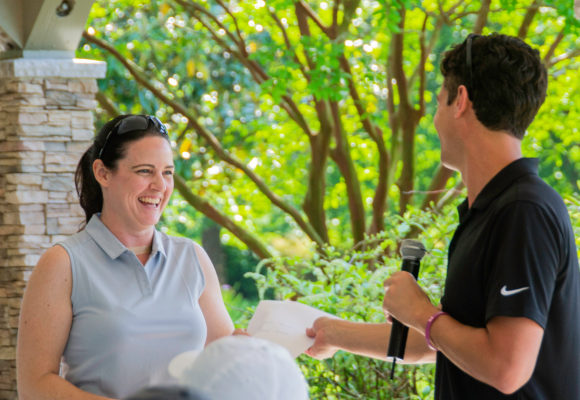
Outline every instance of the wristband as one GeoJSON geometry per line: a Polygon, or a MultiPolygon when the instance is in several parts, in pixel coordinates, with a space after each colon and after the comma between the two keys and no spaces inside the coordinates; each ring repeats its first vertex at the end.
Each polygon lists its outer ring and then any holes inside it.
{"type": "Polygon", "coordinates": [[[449,315],[449,314],[443,311],[439,311],[430,317],[427,322],[425,332],[425,338],[427,346],[432,350],[437,351],[437,348],[432,344],[430,336],[432,324],[434,323],[436,319],[443,315],[449,315]]]}

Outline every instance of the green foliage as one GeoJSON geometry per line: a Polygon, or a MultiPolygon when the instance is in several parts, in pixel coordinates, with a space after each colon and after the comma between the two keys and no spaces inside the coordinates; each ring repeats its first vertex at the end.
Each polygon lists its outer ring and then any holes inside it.
{"type": "MultiPolygon", "coordinates": [[[[432,122],[441,78],[437,67],[442,53],[473,29],[482,2],[460,3],[410,0],[344,1],[334,10],[334,3],[315,0],[303,3],[282,0],[267,2],[167,1],[98,0],[92,9],[88,31],[114,48],[116,55],[85,39],[77,56],[107,60],[108,76],[99,82],[100,91],[122,112],[155,114],[167,123],[174,144],[177,172],[186,180],[189,189],[225,215],[218,223],[226,227],[230,222],[257,236],[273,253],[283,255],[298,242],[300,254],[309,255],[314,247],[313,238],[299,223],[314,224],[313,208],[305,207],[308,193],[321,191],[322,224],[315,225],[317,233],[326,235],[331,246],[348,247],[354,245],[350,214],[359,199],[369,234],[380,180],[385,179],[385,206],[377,220],[388,220],[388,215],[407,211],[399,208],[402,171],[413,163],[410,208],[421,206],[439,163],[439,142],[432,122]],[[401,120],[402,96],[407,96],[410,108],[417,110],[423,100],[425,109],[415,128],[413,158],[402,157],[401,120]],[[321,137],[339,129],[347,154],[332,153],[339,147],[334,133],[323,146],[321,137]],[[225,152],[239,161],[239,166],[227,161],[201,130],[209,132],[225,152]],[[297,213],[293,216],[271,201],[274,196],[297,213]],[[139,70],[132,76],[122,62],[129,59],[139,70]],[[395,67],[399,61],[405,77],[394,79],[395,67]],[[314,169],[324,172],[317,180],[308,180],[314,169]],[[169,105],[170,100],[182,105],[183,111],[169,105]],[[337,108],[338,118],[328,113],[333,105],[337,108]],[[380,147],[391,157],[379,159],[380,147]],[[393,39],[402,34],[399,51],[393,39]],[[382,142],[373,137],[373,130],[380,133],[382,142]],[[380,167],[386,167],[386,174],[379,174],[380,167]],[[353,171],[356,176],[348,176],[344,171],[353,171]],[[249,176],[250,171],[264,184],[249,176]],[[345,162],[352,159],[352,170],[345,162]]],[[[526,40],[538,48],[550,67],[549,95],[523,143],[524,155],[541,157],[541,175],[561,193],[569,194],[580,191],[580,131],[578,63],[578,21],[573,18],[569,1],[549,0],[538,9],[528,28],[526,40]]],[[[533,2],[529,0],[505,0],[492,6],[482,33],[496,31],[516,36],[533,2]]],[[[199,213],[181,200],[171,203],[167,227],[173,229],[174,220],[183,234],[199,235],[199,213]]],[[[243,238],[223,231],[223,242],[238,247],[248,245],[243,238]]],[[[460,178],[454,175],[441,189],[451,189],[460,178]]],[[[99,125],[110,117],[101,111],[97,114],[99,125]]]]}
{"type": "MultiPolygon", "coordinates": [[[[456,226],[456,214],[452,207],[447,207],[439,214],[410,209],[404,216],[389,215],[387,229],[378,235],[368,238],[355,249],[345,250],[329,247],[309,260],[298,257],[286,257],[262,262],[255,272],[246,274],[255,279],[260,293],[270,289],[275,291],[276,298],[296,300],[348,320],[366,322],[385,322],[382,310],[383,282],[392,272],[400,269],[401,259],[396,253],[398,244],[414,226],[421,232],[419,236],[429,251],[423,260],[419,282],[427,291],[434,303],[438,302],[445,276],[446,257],[448,242],[456,226]]],[[[299,357],[299,362],[310,386],[311,399],[430,399],[433,395],[433,366],[397,366],[395,380],[389,380],[390,363],[339,352],[334,358],[320,362],[303,355],[299,357]]]]}
{"type": "MultiPolygon", "coordinates": [[[[382,280],[401,265],[395,250],[402,239],[416,232],[430,251],[422,264],[420,282],[435,304],[441,296],[448,243],[456,224],[455,210],[449,206],[434,214],[419,210],[439,163],[439,141],[432,122],[441,78],[438,68],[442,53],[473,30],[483,1],[385,0],[343,1],[335,11],[333,2],[315,0],[303,2],[284,0],[249,2],[188,1],[96,0],[88,25],[95,37],[113,47],[117,55],[84,38],[78,57],[107,60],[107,77],[99,82],[100,90],[120,112],[157,114],[169,127],[176,157],[176,172],[187,180],[188,188],[226,216],[227,220],[258,236],[279,258],[263,261],[256,271],[245,274],[256,282],[258,298],[294,299],[354,321],[382,322],[382,280]],[[385,211],[379,216],[385,227],[359,244],[354,242],[350,217],[353,201],[347,194],[355,181],[359,184],[366,227],[374,216],[373,203],[385,160],[379,157],[379,148],[388,153],[385,211]],[[319,250],[295,218],[272,202],[274,196],[297,211],[298,216],[311,223],[304,206],[311,189],[321,189],[328,244],[319,250]],[[412,159],[403,159],[399,115],[405,97],[414,113],[425,105],[414,129],[412,159]],[[328,138],[328,147],[316,145],[322,136],[337,127],[342,134],[356,179],[345,176],[344,159],[336,157],[337,135],[328,138]],[[415,170],[411,190],[414,194],[409,204],[400,210],[401,173],[411,163],[415,170]],[[122,63],[125,59],[139,69],[133,76],[122,63]],[[218,152],[203,130],[209,132],[225,153],[218,152]],[[403,76],[400,81],[393,76],[398,62],[403,76]],[[223,153],[236,158],[238,166],[226,161],[223,153]],[[337,107],[338,118],[329,118],[331,106],[337,107]],[[309,179],[312,172],[323,172],[312,184],[309,179]],[[384,144],[372,137],[374,126],[384,144]],[[249,176],[249,171],[261,179],[262,186],[249,176]],[[171,101],[183,106],[177,111],[171,101]],[[323,164],[316,158],[325,155],[323,164]]],[[[566,197],[580,249],[580,106],[578,19],[574,19],[569,0],[542,1],[529,26],[524,26],[525,17],[533,8],[534,0],[503,0],[493,3],[482,33],[499,32],[516,36],[523,27],[526,41],[538,48],[550,71],[548,96],[523,142],[524,155],[540,157],[540,175],[566,197]]],[[[312,399],[429,399],[433,397],[433,367],[397,367],[397,380],[387,380],[390,364],[341,353],[322,363],[301,355],[299,362],[310,384],[312,399]]],[[[224,298],[237,327],[246,327],[255,305],[253,290],[236,281],[257,262],[248,256],[247,243],[225,229],[221,235],[228,254],[227,275],[234,288],[224,289],[224,298]]],[[[162,229],[200,240],[203,215],[176,193],[164,216],[162,229]]],[[[449,190],[461,179],[456,174],[440,189],[449,190]]],[[[109,119],[102,107],[97,114],[98,125],[109,119]]]]}
{"type": "Polygon", "coordinates": [[[244,329],[247,327],[249,319],[250,319],[257,304],[257,300],[248,300],[241,294],[237,292],[233,287],[223,286],[221,291],[224,302],[230,316],[235,323],[235,327],[244,329]]]}
{"type": "Polygon", "coordinates": [[[575,195],[567,196],[564,199],[569,211],[575,236],[577,250],[579,259],[580,259],[580,195],[576,194],[575,195]]]}
{"type": "Polygon", "coordinates": [[[229,245],[225,245],[223,248],[225,253],[227,269],[226,272],[226,282],[232,286],[236,293],[238,293],[248,300],[256,300],[258,297],[258,292],[254,281],[251,279],[244,276],[246,272],[253,271],[259,260],[253,253],[246,249],[242,249],[238,247],[229,245]]]}
{"type": "MultiPolygon", "coordinates": [[[[315,0],[298,3],[290,0],[220,2],[212,0],[96,0],[88,24],[90,33],[114,48],[118,56],[85,38],[77,56],[107,61],[107,77],[99,82],[99,89],[121,113],[153,113],[167,123],[174,146],[177,173],[187,180],[188,188],[222,213],[231,222],[258,236],[279,258],[263,262],[256,272],[247,274],[255,280],[259,297],[292,298],[355,321],[381,321],[382,280],[400,265],[395,249],[402,238],[417,230],[430,252],[423,263],[420,281],[435,303],[440,298],[448,241],[455,226],[455,212],[449,206],[436,215],[419,210],[439,163],[439,142],[432,122],[441,78],[438,68],[442,53],[473,30],[483,1],[387,0],[342,1],[335,14],[333,2],[315,0]],[[347,178],[335,155],[317,164],[316,158],[337,149],[336,135],[328,140],[328,147],[315,147],[322,135],[333,127],[341,130],[359,183],[365,221],[369,227],[383,160],[367,122],[379,130],[389,161],[383,230],[356,245],[352,235],[350,216],[352,201],[346,191],[355,180],[347,178]],[[304,204],[311,188],[322,190],[325,227],[330,241],[320,253],[295,217],[274,204],[264,188],[295,209],[300,217],[310,223],[304,204]],[[424,100],[424,110],[415,128],[413,158],[405,161],[401,154],[400,120],[396,121],[404,96],[408,96],[410,109],[417,111],[424,100]],[[413,198],[406,208],[399,210],[401,170],[411,162],[415,169],[412,185],[413,198]],[[201,129],[192,129],[194,123],[213,135],[226,154],[240,161],[239,166],[225,160],[201,129]],[[407,91],[393,76],[396,61],[400,63],[407,91]],[[133,76],[120,61],[129,59],[139,70],[133,76]],[[315,170],[323,173],[309,188],[309,176],[315,170]],[[327,112],[332,104],[338,108],[338,118],[333,120],[327,112]],[[401,38],[400,54],[395,52],[395,38],[401,38]],[[300,24],[297,12],[310,13],[300,24]],[[248,172],[254,173],[264,185],[258,185],[248,172]],[[170,100],[184,106],[179,112],[170,100]],[[348,71],[341,67],[346,60],[348,71]]],[[[569,0],[545,0],[537,10],[526,32],[526,41],[539,49],[550,70],[548,97],[522,143],[525,156],[540,156],[540,175],[566,197],[576,233],[577,246],[580,240],[580,106],[578,21],[569,0]]],[[[312,398],[432,398],[432,367],[397,367],[398,386],[385,379],[388,364],[340,353],[330,361],[318,362],[301,355],[300,362],[310,383],[312,398]]],[[[482,33],[499,32],[517,36],[535,0],[503,0],[493,3],[482,33]]],[[[176,193],[161,222],[167,232],[200,239],[203,215],[176,193]]],[[[224,230],[222,236],[228,255],[228,271],[232,284],[257,261],[248,256],[244,240],[224,230]]],[[[254,305],[232,289],[224,289],[224,297],[237,326],[245,327],[254,305]]],[[[256,294],[244,284],[234,287],[250,299],[256,294]]],[[[103,104],[96,117],[99,125],[109,119],[103,104]]],[[[441,189],[452,189],[461,178],[455,175],[441,189]]]]}
{"type": "MultiPolygon", "coordinates": [[[[292,299],[351,321],[378,323],[385,321],[382,310],[383,282],[390,274],[400,269],[401,261],[396,251],[398,245],[406,236],[409,230],[415,228],[420,232],[417,238],[424,243],[428,252],[422,261],[419,283],[429,296],[434,304],[438,304],[441,297],[446,274],[448,244],[457,225],[456,211],[453,206],[448,206],[439,213],[428,212],[412,209],[403,216],[391,215],[386,230],[377,235],[368,238],[355,249],[344,250],[328,247],[311,259],[296,257],[285,257],[261,262],[255,272],[245,274],[256,281],[260,294],[273,289],[276,299],[292,299]]],[[[432,399],[434,392],[434,366],[396,366],[396,379],[391,381],[389,377],[391,363],[339,352],[332,359],[319,361],[302,354],[298,360],[310,386],[311,399],[432,399]]],[[[572,221],[580,256],[580,196],[574,195],[565,198],[572,221]]]]}

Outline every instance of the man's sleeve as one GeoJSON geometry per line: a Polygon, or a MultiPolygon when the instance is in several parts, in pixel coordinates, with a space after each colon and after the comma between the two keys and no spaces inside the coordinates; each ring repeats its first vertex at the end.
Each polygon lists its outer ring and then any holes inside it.
{"type": "Polygon", "coordinates": [[[495,316],[526,317],[533,320],[544,328],[546,323],[559,269],[561,253],[561,234],[555,218],[539,205],[526,202],[518,202],[505,207],[498,217],[490,239],[489,253],[486,258],[490,261],[485,287],[487,299],[486,304],[486,322],[495,316]]]}

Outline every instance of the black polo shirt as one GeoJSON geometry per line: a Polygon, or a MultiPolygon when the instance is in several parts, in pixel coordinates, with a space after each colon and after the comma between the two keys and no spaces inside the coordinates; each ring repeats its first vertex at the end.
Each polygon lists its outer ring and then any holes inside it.
{"type": "Polygon", "coordinates": [[[440,351],[437,356],[436,381],[436,399],[446,400],[485,399],[580,399],[580,274],[574,236],[568,212],[560,196],[537,175],[537,159],[522,159],[510,164],[496,175],[484,188],[469,209],[467,200],[458,207],[460,222],[449,248],[448,270],[442,304],[443,310],[462,323],[474,327],[484,327],[489,320],[496,316],[525,317],[535,321],[545,329],[536,366],[530,381],[514,394],[507,396],[466,374],[449,361],[440,351]]]}

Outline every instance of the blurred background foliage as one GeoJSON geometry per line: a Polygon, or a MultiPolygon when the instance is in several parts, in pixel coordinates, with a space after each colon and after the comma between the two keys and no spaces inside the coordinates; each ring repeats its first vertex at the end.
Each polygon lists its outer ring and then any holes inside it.
{"type": "MultiPolygon", "coordinates": [[[[77,56],[107,61],[107,77],[99,81],[97,128],[118,113],[153,113],[168,125],[176,159],[176,190],[160,225],[165,232],[199,240],[212,258],[224,287],[224,296],[236,325],[244,327],[258,298],[292,298],[353,320],[381,321],[382,279],[400,265],[396,251],[399,241],[410,236],[422,238],[430,252],[421,273],[421,282],[437,303],[445,273],[446,247],[456,223],[455,205],[465,193],[459,175],[440,166],[438,137],[433,125],[437,93],[442,81],[438,66],[443,52],[472,32],[487,34],[497,32],[518,36],[539,50],[549,72],[548,97],[523,141],[524,155],[540,158],[540,175],[566,198],[579,240],[580,210],[580,56],[579,21],[573,17],[573,0],[489,0],[473,1],[425,0],[248,1],[196,0],[96,0],[77,56]]],[[[341,354],[323,364],[301,355],[300,362],[311,386],[311,398],[432,398],[432,367],[399,368],[400,379],[393,383],[386,379],[384,363],[341,354]]]]}
{"type": "MultiPolygon", "coordinates": [[[[410,228],[415,225],[421,233],[417,236],[429,250],[422,261],[419,282],[434,303],[438,304],[442,291],[441,283],[445,280],[445,263],[448,245],[457,222],[453,216],[452,205],[447,205],[441,214],[412,208],[402,216],[393,214],[386,220],[386,230],[368,239],[361,248],[342,250],[328,246],[308,260],[300,257],[283,257],[275,259],[273,263],[262,262],[249,276],[256,280],[260,294],[265,295],[267,290],[275,290],[277,298],[299,301],[351,321],[378,323],[385,322],[382,310],[383,281],[392,273],[400,269],[402,260],[389,254],[396,250],[410,228]]],[[[311,399],[432,399],[434,394],[434,365],[417,366],[400,365],[396,367],[394,380],[390,379],[391,363],[339,352],[331,359],[319,361],[304,355],[299,356],[298,360],[309,383],[311,399]]],[[[252,308],[238,318],[242,325],[252,316],[252,308]]]]}

